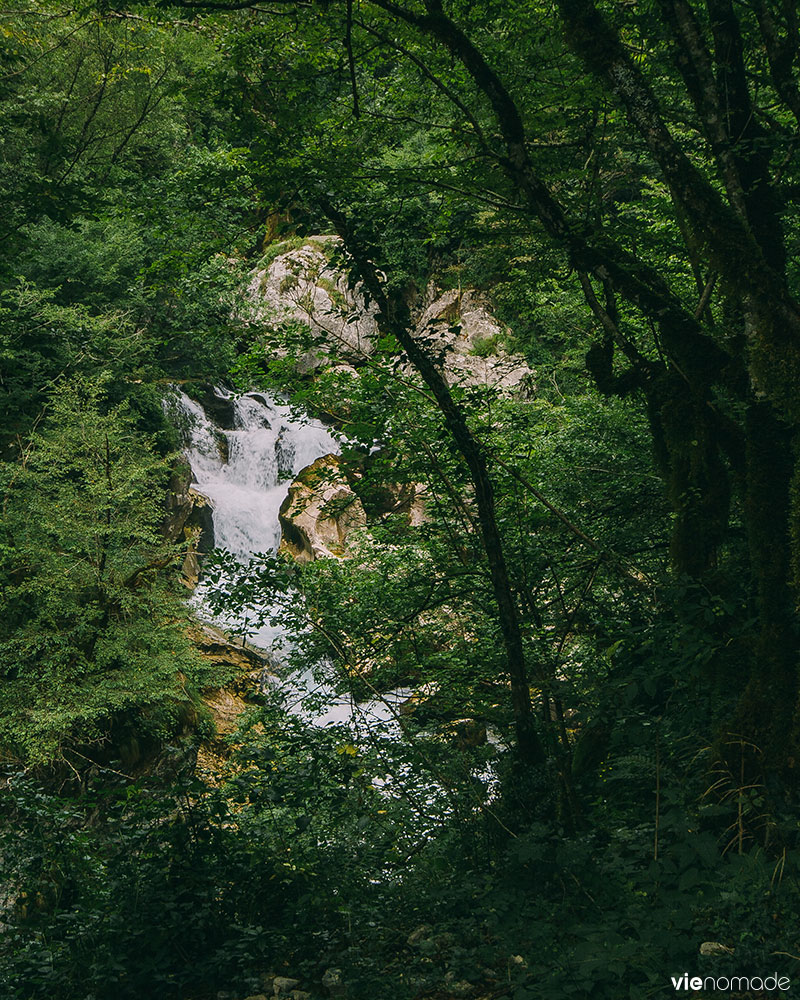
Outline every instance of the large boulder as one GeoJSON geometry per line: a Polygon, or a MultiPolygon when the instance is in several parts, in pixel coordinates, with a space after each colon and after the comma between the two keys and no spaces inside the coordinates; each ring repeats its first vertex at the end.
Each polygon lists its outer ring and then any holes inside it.
{"type": "Polygon", "coordinates": [[[190,393],[200,404],[210,420],[220,429],[231,430],[235,428],[235,399],[233,395],[220,395],[212,385],[205,383],[195,384],[190,393]]]}
{"type": "Polygon", "coordinates": [[[297,361],[299,371],[309,371],[326,363],[332,357],[357,364],[373,352],[378,333],[376,318],[377,307],[372,303],[368,304],[359,284],[351,289],[348,274],[331,262],[331,256],[342,244],[335,236],[311,237],[299,248],[290,249],[274,258],[268,265],[252,272],[248,291],[253,309],[252,319],[269,327],[276,327],[289,322],[299,322],[310,330],[315,345],[297,361]]]}
{"type": "Polygon", "coordinates": [[[510,395],[529,395],[534,389],[534,373],[522,357],[508,352],[506,345],[508,332],[491,313],[488,302],[474,289],[453,289],[436,296],[423,311],[415,330],[415,338],[437,361],[449,385],[488,386],[510,395]]]}
{"type": "Polygon", "coordinates": [[[326,454],[301,471],[290,487],[279,513],[282,535],[279,551],[289,555],[299,562],[307,562],[319,558],[342,558],[346,553],[350,533],[355,530],[365,528],[367,523],[366,514],[360,500],[350,486],[342,470],[340,457],[326,454]]]}
{"type": "Polygon", "coordinates": [[[391,483],[386,485],[386,492],[391,499],[390,503],[385,506],[383,513],[393,515],[401,514],[405,515],[411,527],[417,527],[424,523],[428,520],[427,507],[427,484],[410,482],[401,484],[391,483]]]}
{"type": "Polygon", "coordinates": [[[202,700],[210,713],[219,737],[235,731],[238,718],[261,691],[271,671],[269,662],[263,653],[245,644],[235,643],[220,629],[206,623],[194,620],[189,629],[189,637],[201,656],[211,664],[234,671],[232,679],[222,688],[204,690],[202,700]]]}
{"type": "MultiPolygon", "coordinates": [[[[343,245],[336,236],[316,236],[274,257],[268,265],[252,271],[248,291],[251,307],[251,319],[269,328],[296,321],[308,328],[314,345],[303,352],[296,362],[299,371],[306,372],[343,361],[357,366],[373,353],[378,336],[377,305],[367,301],[360,283],[351,288],[347,271],[332,261],[343,245]]],[[[416,337],[438,361],[449,385],[490,386],[508,394],[525,395],[533,390],[533,372],[523,358],[507,351],[507,329],[493,316],[488,300],[475,289],[453,289],[439,294],[432,287],[417,310],[416,337]]],[[[278,353],[287,349],[276,343],[278,353]]]]}
{"type": "Polygon", "coordinates": [[[186,552],[182,566],[182,580],[190,588],[195,587],[200,577],[202,555],[212,549],[215,543],[212,507],[210,499],[192,487],[193,473],[188,463],[182,461],[174,467],[166,500],[166,510],[161,530],[165,538],[171,542],[186,541],[186,552]]]}
{"type": "MultiPolygon", "coordinates": [[[[414,482],[388,482],[377,486],[373,485],[364,501],[369,521],[376,519],[383,519],[389,516],[404,515],[410,527],[417,527],[428,520],[427,507],[428,490],[426,484],[414,482]]],[[[363,474],[360,470],[354,469],[351,475],[359,476],[363,474]]],[[[371,455],[366,462],[371,460],[371,455]]]]}
{"type": "Polygon", "coordinates": [[[183,533],[187,548],[181,570],[183,583],[193,590],[199,581],[202,569],[202,555],[211,550],[215,543],[211,500],[191,487],[186,495],[191,508],[183,527],[183,533]]]}
{"type": "Polygon", "coordinates": [[[193,476],[191,468],[186,460],[179,460],[173,465],[168,489],[165,499],[165,512],[161,527],[162,534],[169,542],[175,542],[182,536],[184,527],[193,508],[193,499],[190,495],[193,476]]]}

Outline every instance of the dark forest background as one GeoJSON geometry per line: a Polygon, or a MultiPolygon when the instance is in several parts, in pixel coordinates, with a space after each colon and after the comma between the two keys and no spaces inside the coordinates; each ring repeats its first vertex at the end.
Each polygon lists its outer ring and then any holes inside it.
{"type": "Polygon", "coordinates": [[[672,995],[671,974],[798,975],[799,746],[797,601],[800,566],[798,214],[800,183],[800,24],[793,0],[556,1],[362,0],[74,4],[50,0],[5,0],[0,6],[0,750],[5,767],[0,818],[0,983],[12,1000],[241,997],[262,992],[269,973],[295,977],[310,995],[360,998],[645,998],[672,995]],[[372,523],[364,558],[270,563],[240,583],[239,594],[293,584],[304,595],[286,629],[309,628],[298,656],[308,668],[329,661],[363,692],[409,681],[436,691],[393,743],[354,744],[345,730],[309,728],[266,701],[245,716],[217,782],[201,782],[192,769],[197,746],[214,735],[201,693],[231,679],[199,656],[188,636],[179,547],[160,530],[181,444],[161,405],[173,382],[278,390],[348,434],[344,457],[372,523]],[[297,344],[302,330],[263,330],[241,306],[248,273],[318,234],[338,234],[337,262],[377,305],[382,340],[357,382],[329,367],[303,374],[274,343],[297,344]],[[413,322],[429,286],[480,291],[508,331],[501,350],[526,358],[536,387],[526,399],[447,384],[413,322]],[[495,762],[497,784],[479,779],[490,749],[430,737],[430,724],[466,718],[496,727],[510,746],[495,762]],[[431,498],[428,522],[416,528],[380,507],[389,487],[424,482],[431,498]]]}

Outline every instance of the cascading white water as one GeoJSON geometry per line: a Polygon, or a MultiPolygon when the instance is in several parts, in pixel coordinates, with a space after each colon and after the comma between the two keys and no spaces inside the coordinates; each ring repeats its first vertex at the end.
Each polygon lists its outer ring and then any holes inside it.
{"type": "Polygon", "coordinates": [[[218,398],[232,403],[234,429],[222,430],[214,425],[201,406],[182,392],[177,393],[175,404],[185,436],[185,452],[194,474],[198,490],[211,500],[216,544],[242,560],[256,553],[275,553],[280,540],[279,508],[287,493],[288,483],[304,468],[322,455],[339,452],[338,443],[320,422],[308,418],[300,419],[289,408],[260,393],[233,397],[217,389],[218,398]]]}
{"type": "MultiPolygon", "coordinates": [[[[240,563],[246,563],[254,554],[276,554],[280,540],[279,508],[287,494],[289,484],[301,470],[322,455],[339,452],[338,443],[319,421],[293,413],[290,407],[263,393],[250,393],[236,396],[217,388],[215,401],[232,415],[232,429],[222,429],[214,423],[201,405],[178,389],[174,398],[175,419],[183,436],[185,454],[190,464],[197,490],[211,500],[215,545],[230,552],[240,563]]],[[[253,619],[262,619],[272,604],[268,594],[257,604],[216,620],[224,628],[266,650],[275,653],[281,631],[268,624],[252,625],[253,619]]],[[[209,616],[205,604],[209,585],[202,579],[191,601],[202,616],[209,616]]]]}
{"type": "MultiPolygon", "coordinates": [[[[291,482],[301,470],[321,456],[339,452],[339,444],[320,421],[298,416],[287,406],[260,392],[234,396],[217,388],[217,400],[233,408],[233,429],[222,430],[209,418],[202,406],[178,389],[173,397],[174,419],[183,436],[185,454],[191,466],[197,489],[211,501],[216,546],[227,550],[244,564],[255,554],[275,554],[280,541],[279,510],[291,482]]],[[[356,721],[357,716],[375,723],[392,718],[395,706],[410,695],[410,690],[399,689],[376,701],[357,706],[348,696],[343,698],[326,685],[319,685],[309,673],[284,680],[287,704],[296,706],[311,692],[321,693],[328,706],[313,716],[316,725],[329,722],[356,721]]],[[[281,629],[271,625],[250,626],[247,621],[264,618],[274,599],[265,594],[262,602],[217,622],[223,627],[277,656],[282,637],[281,629]]],[[[201,617],[209,617],[205,603],[209,584],[201,580],[191,600],[201,617]]]]}

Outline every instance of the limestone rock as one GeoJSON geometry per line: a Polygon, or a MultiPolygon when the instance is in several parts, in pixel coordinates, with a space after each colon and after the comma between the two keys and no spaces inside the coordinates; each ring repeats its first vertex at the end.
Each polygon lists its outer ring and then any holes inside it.
{"type": "Polygon", "coordinates": [[[249,705],[254,695],[259,692],[270,672],[270,666],[264,655],[254,648],[232,642],[224,632],[206,623],[194,622],[189,629],[189,636],[193,644],[204,658],[216,665],[235,668],[237,674],[224,688],[205,690],[201,698],[210,711],[218,735],[223,736],[235,731],[238,718],[249,705]]]}
{"type": "MultiPolygon", "coordinates": [[[[288,322],[299,322],[309,330],[312,346],[296,361],[299,372],[308,372],[331,362],[336,369],[348,370],[339,363],[357,365],[373,354],[378,337],[377,306],[367,300],[359,283],[351,289],[347,272],[331,263],[331,253],[341,249],[341,241],[335,236],[311,236],[303,245],[276,256],[268,266],[252,271],[248,288],[252,322],[275,328],[288,322]]],[[[439,359],[448,384],[473,386],[488,385],[510,394],[525,395],[533,389],[533,372],[521,357],[508,353],[505,343],[507,331],[492,314],[484,297],[475,289],[453,289],[437,295],[435,290],[429,291],[416,324],[415,336],[430,353],[439,359]]]]}
{"type": "Polygon", "coordinates": [[[173,470],[166,502],[166,512],[161,529],[164,536],[169,542],[175,542],[184,537],[187,547],[182,568],[183,582],[192,589],[198,583],[201,569],[201,556],[214,547],[215,542],[211,501],[191,486],[193,475],[190,467],[185,463],[179,463],[173,470]]]}
{"type": "Polygon", "coordinates": [[[276,977],[273,984],[273,990],[274,996],[280,998],[292,996],[292,991],[299,986],[299,980],[286,977],[276,977]]]}
{"type": "Polygon", "coordinates": [[[350,289],[347,273],[330,263],[330,253],[339,247],[341,242],[336,236],[311,237],[304,245],[277,256],[267,267],[252,272],[248,293],[255,310],[254,320],[274,327],[288,321],[300,322],[309,328],[315,345],[297,362],[299,371],[310,371],[324,363],[330,355],[357,363],[373,352],[378,333],[375,317],[378,309],[373,302],[368,305],[359,285],[350,289]]]}
{"type": "Polygon", "coordinates": [[[700,944],[699,953],[703,956],[708,956],[717,957],[734,954],[734,949],[719,942],[711,941],[707,941],[700,944]]]}
{"type": "Polygon", "coordinates": [[[398,498],[398,504],[392,513],[406,513],[410,527],[417,527],[426,522],[428,518],[426,506],[427,502],[427,485],[415,483],[408,484],[408,488],[398,498]]]}
{"type": "Polygon", "coordinates": [[[423,312],[416,326],[415,337],[426,350],[437,359],[449,385],[481,386],[485,385],[513,395],[528,395],[533,389],[533,371],[521,357],[508,353],[504,345],[506,330],[491,313],[487,304],[478,292],[472,289],[454,289],[437,296],[423,312]]]}
{"type": "Polygon", "coordinates": [[[174,542],[187,535],[187,529],[191,529],[197,536],[197,551],[204,553],[213,548],[215,543],[211,503],[208,497],[191,487],[193,476],[191,468],[183,462],[173,470],[166,502],[166,513],[161,528],[163,536],[169,541],[174,542]]]}
{"type": "Polygon", "coordinates": [[[241,696],[227,689],[223,688],[204,693],[202,697],[203,702],[210,711],[219,737],[235,732],[238,718],[248,707],[247,701],[241,696]]]}
{"type": "Polygon", "coordinates": [[[353,530],[366,527],[367,519],[361,502],[348,483],[341,469],[341,460],[335,455],[325,455],[303,469],[292,484],[279,513],[282,535],[279,551],[289,555],[299,562],[307,562],[319,558],[342,558],[345,554],[349,535],[353,530]]]}
{"type": "Polygon", "coordinates": [[[428,519],[426,507],[427,495],[427,485],[422,483],[406,482],[408,483],[386,483],[379,491],[375,491],[375,495],[369,510],[370,516],[384,517],[388,515],[406,514],[409,523],[413,527],[421,525],[428,519]]]}
{"type": "Polygon", "coordinates": [[[248,675],[255,673],[261,676],[268,672],[269,664],[264,654],[251,646],[234,642],[220,629],[206,623],[196,621],[190,626],[188,634],[192,642],[203,657],[217,665],[226,665],[235,667],[241,672],[248,675]]]}
{"type": "Polygon", "coordinates": [[[192,508],[192,504],[189,496],[193,475],[190,467],[187,462],[181,460],[173,463],[168,490],[165,500],[165,512],[161,527],[161,533],[169,541],[176,541],[181,535],[188,516],[192,508]]]}

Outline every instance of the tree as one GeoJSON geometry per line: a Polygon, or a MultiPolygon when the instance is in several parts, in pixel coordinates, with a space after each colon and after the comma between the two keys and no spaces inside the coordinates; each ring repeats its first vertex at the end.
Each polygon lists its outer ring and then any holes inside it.
{"type": "Polygon", "coordinates": [[[154,736],[174,726],[180,702],[188,698],[184,684],[199,681],[198,663],[181,628],[182,609],[162,571],[176,559],[175,548],[165,543],[159,531],[170,462],[154,453],[149,442],[137,430],[126,406],[108,406],[103,379],[65,382],[53,396],[47,413],[18,463],[3,467],[2,618],[0,641],[4,666],[0,697],[5,723],[4,752],[41,764],[78,753],[118,753],[123,731],[154,736]]]}
{"type": "Polygon", "coordinates": [[[527,765],[541,765],[546,757],[534,725],[529,682],[515,599],[512,590],[503,542],[498,528],[495,495],[485,456],[473,435],[464,414],[455,402],[443,374],[423,347],[414,339],[408,307],[398,295],[389,298],[377,271],[371,261],[368,247],[364,246],[343,215],[329,201],[322,204],[353,259],[357,276],[362,279],[370,297],[378,304],[380,324],[384,333],[394,336],[432,394],[448,429],[468,469],[477,509],[481,536],[490,575],[511,684],[511,694],[519,754],[527,765]]]}
{"type": "MultiPolygon", "coordinates": [[[[655,15],[628,7],[606,12],[589,0],[563,0],[556,16],[537,4],[494,8],[427,1],[413,6],[379,0],[361,5],[325,4],[323,18],[293,3],[279,4],[300,44],[286,62],[254,71],[305,89],[303,154],[288,156],[283,173],[271,148],[267,180],[278,199],[299,201],[313,217],[315,184],[351,204],[350,216],[375,235],[376,261],[399,285],[415,251],[397,246],[395,228],[415,198],[425,214],[447,191],[494,208],[494,216],[516,216],[538,246],[555,246],[577,278],[600,335],[587,353],[588,368],[602,392],[640,397],[650,421],[653,449],[674,514],[671,548],[674,569],[724,593],[727,567],[739,566],[736,520],[745,528],[758,632],[736,680],[740,702],[724,728],[746,734],[762,749],[771,769],[790,779],[797,681],[797,645],[792,561],[794,454],[800,313],[786,240],[796,238],[784,205],[797,180],[792,136],[796,126],[798,32],[792,8],[759,3],[753,10],[728,3],[663,2],[655,15]],[[634,200],[646,188],[665,235],[643,233],[618,207],[634,200]],[[530,63],[531,46],[544,67],[533,90],[509,82],[530,63]],[[575,77],[590,74],[570,90],[563,82],[564,66],[575,77]],[[619,190],[619,169],[629,192],[619,190]]],[[[287,22],[264,13],[239,51],[246,92],[251,93],[252,41],[260,54],[287,22]]],[[[249,137],[256,157],[284,123],[285,112],[261,93],[253,110],[264,131],[249,137]]],[[[244,5],[199,3],[191,9],[234,12],[244,5]]],[[[412,232],[434,221],[423,214],[412,222],[412,232]]]]}

